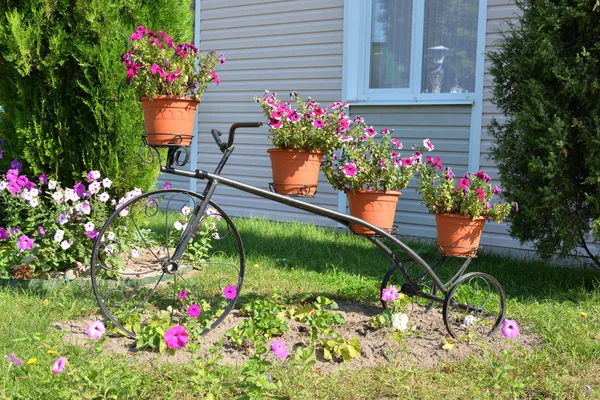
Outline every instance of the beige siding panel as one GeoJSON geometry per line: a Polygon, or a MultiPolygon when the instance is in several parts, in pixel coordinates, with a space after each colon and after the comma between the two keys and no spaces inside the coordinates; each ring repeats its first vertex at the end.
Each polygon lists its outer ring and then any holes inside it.
{"type": "MultiPolygon", "coordinates": [[[[211,137],[210,130],[216,128],[222,131],[224,141],[231,123],[261,121],[267,123],[260,107],[253,99],[268,90],[278,92],[279,98],[287,99],[290,91],[298,91],[302,98],[309,96],[325,105],[341,99],[343,0],[323,1],[222,0],[218,1],[203,0],[200,27],[201,51],[214,50],[225,55],[228,61],[217,69],[221,82],[218,88],[212,85],[203,97],[199,112],[198,160],[202,168],[211,171],[221,157],[211,137]]],[[[235,150],[223,172],[227,177],[267,190],[271,179],[270,161],[266,150],[272,146],[268,138],[268,126],[256,129],[241,129],[236,132],[235,150]]],[[[307,221],[333,226],[331,221],[221,185],[217,190],[214,198],[229,214],[245,216],[263,216],[274,219],[307,221]]],[[[337,195],[321,174],[317,197],[306,202],[337,210],[337,195]]]]}

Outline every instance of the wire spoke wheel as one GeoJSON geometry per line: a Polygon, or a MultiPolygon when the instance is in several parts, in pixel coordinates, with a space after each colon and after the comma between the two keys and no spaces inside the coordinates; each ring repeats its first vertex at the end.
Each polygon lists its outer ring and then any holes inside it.
{"type": "Polygon", "coordinates": [[[158,319],[167,320],[173,325],[195,321],[198,334],[204,334],[219,324],[233,307],[242,287],[244,272],[244,253],[240,235],[228,215],[218,206],[211,201],[200,218],[193,214],[203,200],[203,196],[187,190],[169,189],[151,192],[129,199],[112,214],[100,231],[92,252],[91,277],[95,296],[108,321],[127,335],[135,338],[143,326],[158,319]],[[192,236],[184,247],[183,238],[192,236]]]}
{"type": "Polygon", "coordinates": [[[457,339],[468,340],[474,336],[490,336],[497,330],[504,319],[506,301],[505,294],[499,282],[490,275],[478,272],[472,272],[464,275],[458,279],[450,289],[443,304],[443,319],[446,327],[451,336],[457,339]]]}

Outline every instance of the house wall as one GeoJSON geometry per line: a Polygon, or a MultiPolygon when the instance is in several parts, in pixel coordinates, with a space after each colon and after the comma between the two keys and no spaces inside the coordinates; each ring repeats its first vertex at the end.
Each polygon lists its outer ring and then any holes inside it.
{"type": "MultiPolygon", "coordinates": [[[[309,95],[324,105],[341,99],[343,0],[322,1],[318,0],[290,1],[264,0],[202,0],[200,16],[200,51],[214,50],[226,56],[227,62],[216,69],[222,82],[218,87],[211,84],[199,105],[198,168],[212,170],[221,157],[209,131],[215,127],[225,133],[233,122],[266,122],[259,104],[253,101],[254,96],[261,96],[266,89],[278,93],[278,97],[286,99],[290,91],[297,91],[304,100],[309,95]]],[[[257,129],[239,129],[236,134],[236,149],[222,173],[227,177],[268,190],[268,183],[272,182],[270,164],[266,151],[271,145],[268,139],[268,126],[257,129]]],[[[229,214],[245,216],[258,215],[278,219],[294,219],[302,221],[314,221],[320,224],[333,225],[329,221],[295,209],[224,187],[219,187],[214,198],[229,214]]],[[[337,194],[321,174],[317,196],[307,202],[337,210],[337,194]]],[[[198,189],[202,189],[203,183],[199,182],[198,189]]]]}
{"type": "MultiPolygon", "coordinates": [[[[215,127],[226,133],[233,122],[266,121],[258,104],[253,101],[253,96],[261,96],[265,89],[277,92],[282,99],[291,91],[298,91],[303,98],[310,95],[323,105],[341,99],[342,81],[343,0],[315,0],[293,1],[263,0],[201,0],[200,31],[201,51],[215,50],[225,54],[228,61],[217,69],[222,82],[218,87],[211,85],[199,105],[197,168],[212,170],[221,156],[208,132],[215,127]]],[[[472,107],[468,105],[436,105],[432,106],[352,106],[351,115],[360,115],[377,128],[395,128],[394,135],[404,143],[406,151],[413,143],[420,144],[424,138],[430,138],[436,147],[436,154],[459,175],[467,171],[470,128],[472,107]]],[[[271,181],[269,158],[265,150],[270,147],[267,126],[259,129],[241,129],[236,136],[236,150],[222,173],[229,177],[265,189],[271,181]]],[[[332,226],[330,221],[266,200],[221,186],[214,198],[229,214],[245,216],[265,216],[275,219],[294,219],[332,226]]],[[[396,215],[401,234],[431,238],[435,237],[434,219],[420,203],[412,182],[403,192],[396,215]]],[[[486,129],[492,117],[503,118],[491,102],[492,78],[487,71],[489,65],[486,59],[481,137],[480,166],[497,181],[497,170],[488,156],[491,140],[486,129]]],[[[488,0],[486,51],[492,49],[505,20],[514,16],[518,9],[510,0],[488,0]]],[[[509,237],[506,224],[487,224],[481,244],[518,248],[520,244],[509,237]]],[[[317,197],[306,201],[332,209],[338,209],[338,195],[321,175],[317,197]]],[[[161,176],[159,186],[167,179],[177,187],[189,188],[189,180],[171,176],[161,176]]],[[[204,185],[200,180],[198,190],[204,185]]]]}

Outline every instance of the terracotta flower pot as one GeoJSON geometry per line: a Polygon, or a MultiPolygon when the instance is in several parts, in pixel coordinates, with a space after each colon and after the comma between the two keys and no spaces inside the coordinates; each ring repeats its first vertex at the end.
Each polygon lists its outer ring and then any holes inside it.
{"type": "Polygon", "coordinates": [[[199,101],[186,97],[166,96],[157,96],[151,101],[146,97],[141,97],[141,102],[144,114],[144,119],[147,143],[153,145],[174,145],[189,146],[193,137],[193,131],[197,106],[199,101]]]}
{"type": "Polygon", "coordinates": [[[321,161],[323,154],[319,152],[309,152],[297,150],[287,150],[276,148],[271,148],[267,150],[270,156],[274,189],[276,193],[287,195],[312,196],[316,193],[321,161]]]}
{"type": "Polygon", "coordinates": [[[442,254],[449,256],[474,256],[477,252],[483,228],[486,221],[486,217],[479,217],[474,220],[470,217],[453,214],[436,214],[438,251],[442,254]]]}
{"type": "MultiPolygon", "coordinates": [[[[350,209],[350,214],[355,217],[359,218],[388,232],[392,231],[397,204],[402,192],[396,191],[360,191],[355,193],[351,191],[346,191],[350,209]]],[[[364,235],[374,235],[375,231],[353,223],[351,227],[354,233],[364,235]]]]}

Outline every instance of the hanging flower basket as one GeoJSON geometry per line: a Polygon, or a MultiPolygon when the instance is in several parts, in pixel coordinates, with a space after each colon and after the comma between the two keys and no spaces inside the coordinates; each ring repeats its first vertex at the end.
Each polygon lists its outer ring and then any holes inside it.
{"type": "Polygon", "coordinates": [[[436,214],[437,238],[439,253],[448,256],[455,256],[462,257],[475,256],[478,249],[483,228],[487,218],[485,217],[479,217],[474,220],[469,216],[465,216],[453,214],[436,214]]]}
{"type": "Polygon", "coordinates": [[[273,185],[275,192],[279,194],[290,195],[296,195],[306,197],[313,196],[316,192],[321,161],[323,154],[319,152],[309,152],[297,150],[287,150],[276,148],[271,148],[266,151],[269,153],[272,167],[273,185]]]}
{"type": "MultiPolygon", "coordinates": [[[[392,231],[397,204],[402,192],[396,191],[370,191],[362,190],[355,193],[351,191],[346,191],[350,209],[350,214],[382,229],[388,232],[392,231]]],[[[355,234],[366,235],[373,235],[377,232],[357,224],[352,224],[351,229],[355,234]]]]}
{"type": "Polygon", "coordinates": [[[144,119],[146,135],[146,139],[149,145],[158,146],[172,145],[185,146],[189,146],[193,137],[193,132],[197,106],[201,102],[187,97],[165,96],[156,96],[152,101],[146,97],[141,97],[141,102],[144,114],[144,119]]]}

